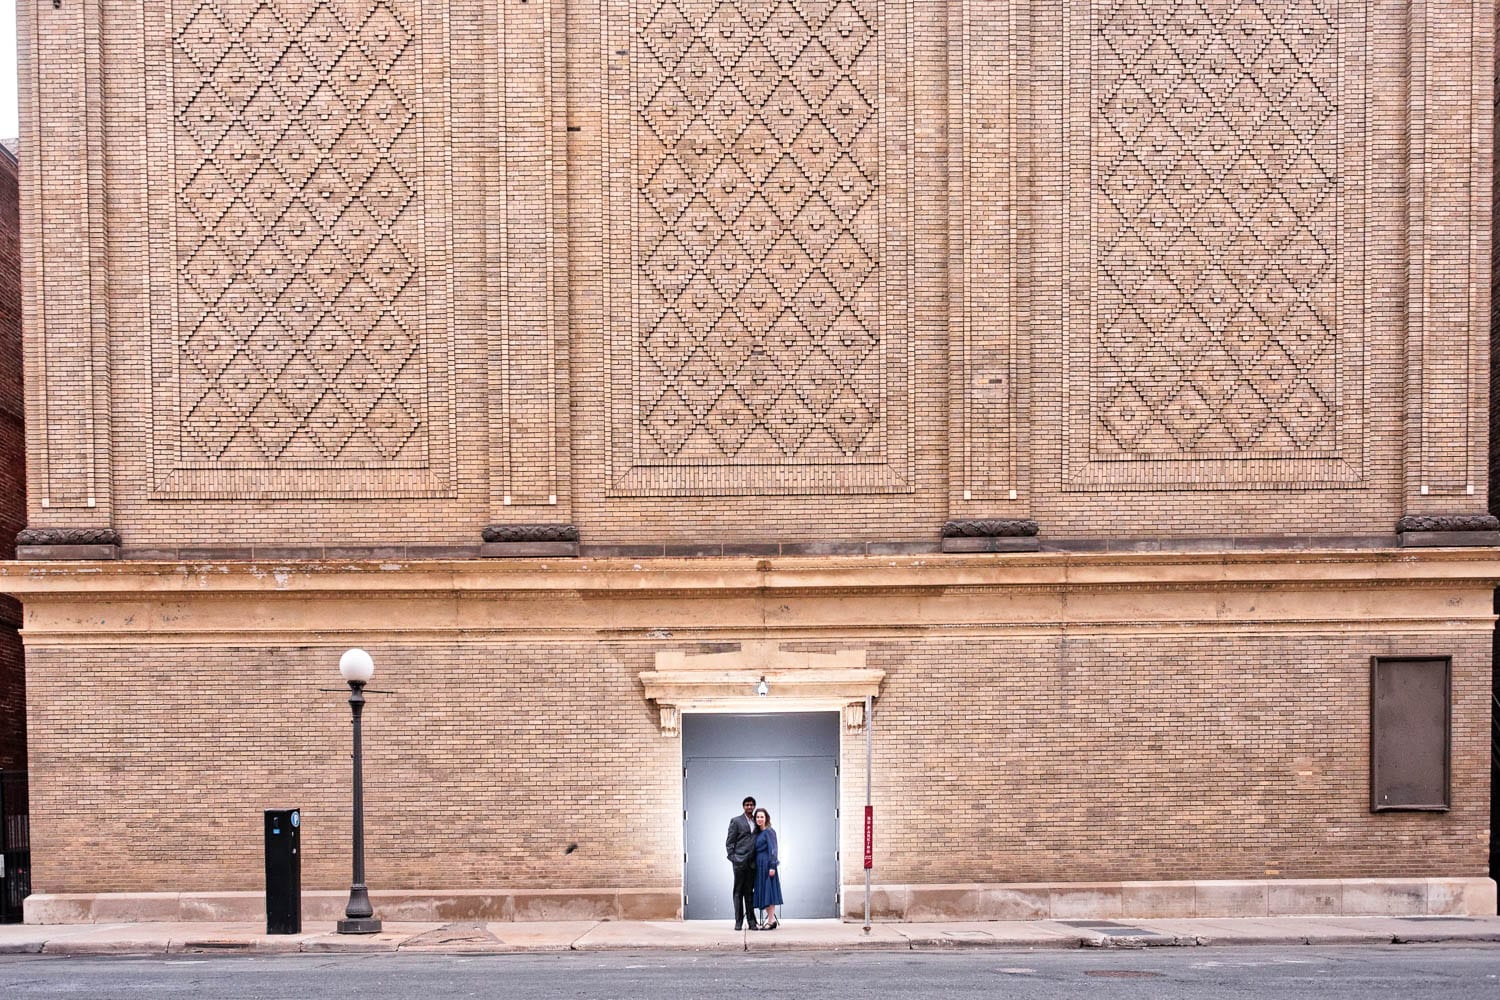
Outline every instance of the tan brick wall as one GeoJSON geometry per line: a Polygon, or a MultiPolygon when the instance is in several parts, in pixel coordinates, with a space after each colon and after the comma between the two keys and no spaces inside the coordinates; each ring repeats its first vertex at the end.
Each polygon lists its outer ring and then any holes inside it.
{"type": "MultiPolygon", "coordinates": [[[[860,642],[888,676],[875,716],[876,880],[887,883],[1484,874],[1486,825],[1488,644],[1480,637],[1244,634],[1234,637],[1096,637],[978,642],[860,642]],[[1453,812],[1446,814],[1370,814],[1368,806],[1368,657],[1395,653],[1454,656],[1453,812]]],[[[604,642],[371,645],[379,667],[365,722],[369,880],[381,888],[676,886],[681,858],[680,743],[662,736],[635,677],[660,649],[699,646],[604,642]]],[[[304,887],[337,888],[347,880],[347,708],[333,688],[335,649],[126,646],[31,650],[34,885],[38,892],[257,889],[260,883],[259,809],[304,809],[304,887]]],[[[863,803],[863,738],[844,736],[843,816],[858,816],[863,803]]],[[[845,880],[858,880],[859,828],[845,819],[845,880]]]]}
{"type": "Polygon", "coordinates": [[[23,7],[29,337],[33,525],[117,527],[132,547],[473,543],[487,522],[574,521],[588,541],[932,539],[948,517],[1035,516],[1053,537],[1202,535],[1389,533],[1403,512],[1476,513],[1486,508],[1487,296],[1489,157],[1492,32],[1491,7],[1462,0],[1325,5],[1195,3],[1157,24],[1098,1],[923,4],[879,0],[759,5],[746,22],[732,4],[692,4],[691,18],[643,1],[456,6],[420,0],[315,0],[23,7]],[[785,264],[797,287],[763,287],[785,264]],[[698,246],[724,228],[739,242],[698,246]]]}
{"type": "MultiPolygon", "coordinates": [[[[1012,643],[934,642],[915,647],[872,646],[870,661],[890,671],[875,716],[876,874],[883,882],[941,883],[1485,874],[1487,869],[1489,644],[1487,638],[1311,635],[1081,637],[1012,643]],[[1369,676],[1371,655],[1453,655],[1452,812],[1443,814],[1369,812],[1369,676]]],[[[856,815],[863,804],[863,745],[845,750],[844,815],[856,815]]],[[[861,857],[860,830],[844,829],[844,857],[861,857]]],[[[863,878],[857,865],[845,865],[846,885],[863,878]]]]}
{"type": "MultiPolygon", "coordinates": [[[[260,811],[269,807],[303,809],[303,887],[335,889],[349,880],[349,710],[338,688],[337,650],[144,647],[32,654],[33,890],[40,892],[145,890],[258,889],[263,885],[260,811]]],[[[377,687],[397,693],[370,695],[364,717],[367,849],[370,882],[387,888],[673,886],[680,878],[680,751],[660,735],[653,712],[636,691],[644,650],[521,644],[510,648],[446,644],[370,646],[377,660],[377,687]]]]}

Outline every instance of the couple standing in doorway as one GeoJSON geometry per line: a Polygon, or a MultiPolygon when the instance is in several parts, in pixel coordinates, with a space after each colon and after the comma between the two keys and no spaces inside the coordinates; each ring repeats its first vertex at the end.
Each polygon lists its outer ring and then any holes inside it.
{"type": "Polygon", "coordinates": [[[783,901],[778,870],[779,860],[777,837],[767,810],[757,807],[753,796],[743,799],[743,812],[730,821],[725,851],[734,871],[734,902],[735,930],[742,930],[748,917],[749,930],[773,930],[780,924],[775,910],[783,901]],[[756,910],[763,911],[763,918],[757,922],[756,910]]]}

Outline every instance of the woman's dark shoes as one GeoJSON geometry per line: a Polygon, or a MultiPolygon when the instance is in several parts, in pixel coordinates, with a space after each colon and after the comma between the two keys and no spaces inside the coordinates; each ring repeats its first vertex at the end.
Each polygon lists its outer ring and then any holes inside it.
{"type": "Polygon", "coordinates": [[[773,930],[779,927],[779,919],[773,921],[767,925],[763,925],[764,930],[773,930]]]}

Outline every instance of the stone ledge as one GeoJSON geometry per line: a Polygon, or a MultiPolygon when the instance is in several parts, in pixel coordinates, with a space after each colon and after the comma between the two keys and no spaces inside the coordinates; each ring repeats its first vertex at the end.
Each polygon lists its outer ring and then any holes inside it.
{"type": "MultiPolygon", "coordinates": [[[[371,900],[379,919],[396,922],[612,920],[673,920],[681,918],[681,892],[674,889],[470,890],[434,891],[412,890],[370,891],[371,900]]],[[[262,892],[220,892],[184,892],[32,894],[24,900],[25,923],[33,925],[180,922],[264,922],[266,900],[262,892]]],[[[348,890],[302,892],[303,921],[333,921],[341,917],[348,900],[348,890]]]]}
{"type": "Polygon", "coordinates": [[[1008,536],[993,536],[991,537],[946,537],[942,539],[941,548],[942,553],[992,553],[1015,552],[1038,552],[1042,546],[1038,537],[1008,536]]]}
{"type": "Polygon", "coordinates": [[[18,545],[16,551],[17,560],[62,561],[66,560],[83,561],[117,560],[120,550],[118,546],[103,544],[42,544],[38,545],[18,545]]]}
{"type": "MultiPolygon", "coordinates": [[[[876,885],[871,892],[871,919],[900,922],[1078,919],[1210,918],[1300,916],[1493,916],[1496,912],[1497,886],[1489,877],[1466,878],[1136,881],[1132,882],[905,885],[876,885]]],[[[863,919],[864,887],[856,884],[844,888],[844,917],[863,919]]]]}
{"type": "Polygon", "coordinates": [[[1398,533],[1400,547],[1479,547],[1500,546],[1500,531],[1410,531],[1398,533]]]}
{"type": "Polygon", "coordinates": [[[485,542],[480,547],[480,557],[485,558],[570,558],[579,556],[579,543],[575,541],[516,541],[514,542],[485,542]]]}

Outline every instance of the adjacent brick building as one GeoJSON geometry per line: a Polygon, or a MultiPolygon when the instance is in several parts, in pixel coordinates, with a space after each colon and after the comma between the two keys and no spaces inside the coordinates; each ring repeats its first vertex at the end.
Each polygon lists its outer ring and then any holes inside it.
{"type": "MultiPolygon", "coordinates": [[[[18,531],[26,525],[22,349],[21,265],[18,166],[15,150],[0,144],[0,557],[14,558],[14,528],[18,531]]],[[[24,656],[20,635],[21,605],[13,597],[0,598],[0,771],[24,771],[26,766],[26,734],[24,656]]]]}
{"type": "MultiPolygon", "coordinates": [[[[145,905],[136,915],[241,915],[257,905],[259,809],[301,806],[312,913],[332,914],[347,867],[346,706],[329,688],[341,650],[359,644],[379,665],[366,719],[369,879],[385,912],[428,916],[703,915],[697,823],[721,828],[749,779],[713,791],[710,822],[686,808],[704,789],[685,736],[699,715],[825,714],[842,732],[826,813],[837,847],[790,870],[829,869],[828,906],[860,906],[866,726],[872,735],[876,916],[1091,916],[1242,913],[1493,912],[1488,878],[1490,669],[1500,534],[1486,508],[1493,5],[1451,0],[1097,0],[907,3],[890,0],[606,0],[598,5],[400,0],[111,1],[22,8],[29,527],[0,581],[26,604],[35,919],[86,919],[145,905]]],[[[782,767],[804,748],[755,744],[725,759],[782,767]]],[[[802,808],[812,786],[787,782],[776,807],[802,808]]]]}

